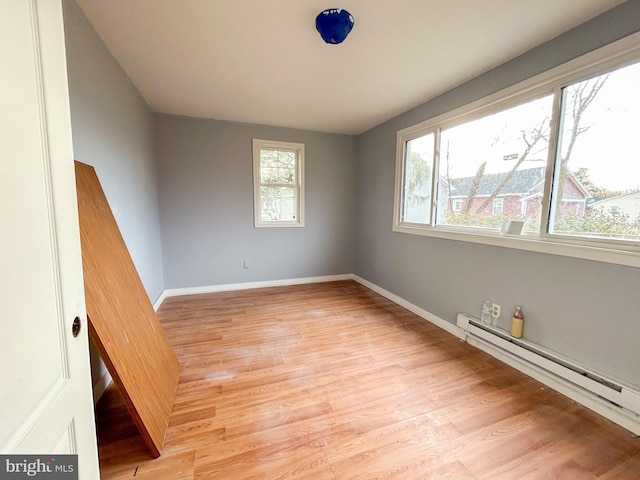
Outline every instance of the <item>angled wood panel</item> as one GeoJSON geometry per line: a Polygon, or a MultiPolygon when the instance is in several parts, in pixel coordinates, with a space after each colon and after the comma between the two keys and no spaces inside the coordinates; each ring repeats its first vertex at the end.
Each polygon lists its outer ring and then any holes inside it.
{"type": "Polygon", "coordinates": [[[76,162],[76,177],[86,304],[89,319],[90,335],[100,352],[104,361],[151,453],[155,457],[160,456],[169,421],[180,371],[179,363],[161,327],[126,247],[93,167],[76,162]]]}

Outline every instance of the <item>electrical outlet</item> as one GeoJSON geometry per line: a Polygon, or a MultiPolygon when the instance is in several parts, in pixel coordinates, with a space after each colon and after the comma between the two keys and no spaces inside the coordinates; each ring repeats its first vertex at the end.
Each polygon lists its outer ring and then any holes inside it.
{"type": "Polygon", "coordinates": [[[496,303],[492,304],[492,317],[498,319],[496,318],[500,318],[501,310],[501,308],[499,304],[494,304],[496,303]]]}

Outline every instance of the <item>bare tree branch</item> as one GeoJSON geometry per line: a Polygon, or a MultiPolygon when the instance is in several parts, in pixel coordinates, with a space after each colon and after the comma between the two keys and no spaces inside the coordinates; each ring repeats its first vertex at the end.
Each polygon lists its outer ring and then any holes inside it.
{"type": "Polygon", "coordinates": [[[571,116],[569,119],[572,123],[569,132],[569,140],[565,154],[561,156],[559,183],[558,184],[560,199],[562,197],[569,159],[570,159],[577,139],[583,133],[589,130],[591,126],[582,126],[583,115],[585,111],[595,98],[608,79],[610,75],[604,75],[604,76],[569,87],[564,91],[568,94],[564,101],[565,105],[572,105],[571,116]]]}
{"type": "Polygon", "coordinates": [[[484,174],[484,171],[488,162],[484,161],[480,165],[475,175],[470,188],[463,210],[467,212],[470,210],[472,202],[476,195],[481,180],[484,174]]]}
{"type": "Polygon", "coordinates": [[[505,176],[499,184],[489,196],[482,203],[477,209],[475,213],[481,213],[493,200],[502,190],[511,179],[521,164],[526,161],[528,156],[540,140],[548,140],[549,119],[546,117],[533,130],[531,139],[527,138],[526,132],[521,131],[522,137],[526,145],[526,147],[523,153],[518,159],[509,172],[505,176]]]}
{"type": "MultiPolygon", "coordinates": [[[[569,139],[566,152],[561,159],[559,189],[563,188],[568,163],[578,137],[590,129],[591,125],[585,126],[581,125],[584,112],[595,99],[609,77],[609,74],[595,79],[572,86],[566,90],[568,94],[564,105],[571,105],[571,114],[568,119],[571,123],[571,128],[568,133],[569,139]]],[[[520,166],[527,158],[538,143],[543,141],[548,143],[549,135],[549,118],[545,118],[542,122],[535,127],[529,135],[525,132],[521,132],[526,148],[511,169],[488,197],[482,203],[477,209],[475,213],[481,213],[494,199],[502,190],[511,179],[520,166]]],[[[469,196],[467,200],[468,205],[472,204],[473,197],[469,196]]]]}

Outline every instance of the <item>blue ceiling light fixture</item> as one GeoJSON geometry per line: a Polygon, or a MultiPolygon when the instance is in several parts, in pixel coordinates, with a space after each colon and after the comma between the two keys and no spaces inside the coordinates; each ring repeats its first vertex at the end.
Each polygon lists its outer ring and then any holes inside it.
{"type": "Polygon", "coordinates": [[[325,42],[329,44],[339,44],[343,42],[354,26],[354,21],[353,17],[347,10],[332,8],[320,12],[316,18],[316,28],[325,42]]]}

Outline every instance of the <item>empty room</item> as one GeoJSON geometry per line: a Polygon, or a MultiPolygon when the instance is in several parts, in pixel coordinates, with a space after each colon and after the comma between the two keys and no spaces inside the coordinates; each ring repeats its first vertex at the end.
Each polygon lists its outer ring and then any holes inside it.
{"type": "Polygon", "coordinates": [[[2,186],[8,228],[3,233],[2,271],[5,339],[0,454],[75,454],[80,479],[138,479],[635,479],[640,478],[640,165],[640,0],[393,2],[346,0],[341,4],[306,1],[11,0],[4,8],[4,64],[16,65],[5,93],[6,172],[2,186]],[[104,237],[100,224],[82,225],[86,200],[75,161],[93,171],[106,200],[97,221],[112,217],[133,274],[126,278],[93,267],[84,236],[104,237]],[[154,387],[136,397],[135,386],[161,383],[173,376],[162,420],[154,387]],[[136,345],[138,360],[120,363],[121,348],[104,333],[110,329],[124,338],[123,350],[136,345]],[[153,366],[157,348],[168,354],[176,366],[153,366]],[[92,314],[95,297],[115,315],[92,314]],[[36,286],[48,292],[41,303],[31,301],[36,286]],[[123,306],[138,284],[143,298],[123,306]],[[61,355],[44,340],[59,337],[61,355]],[[144,327],[138,306],[153,323],[144,327]]]}

